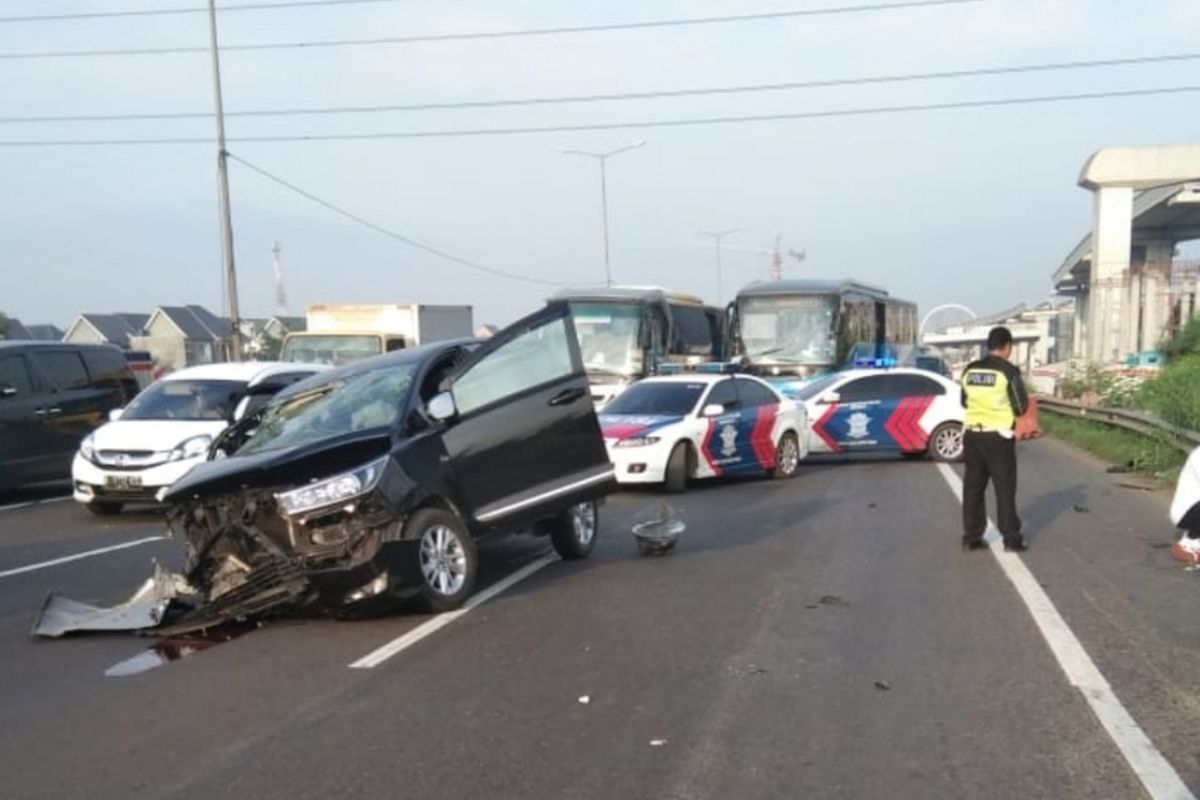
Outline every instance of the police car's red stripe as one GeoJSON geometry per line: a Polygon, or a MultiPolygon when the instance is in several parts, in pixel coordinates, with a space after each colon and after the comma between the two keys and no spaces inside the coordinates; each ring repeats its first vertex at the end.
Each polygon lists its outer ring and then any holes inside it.
{"type": "Polygon", "coordinates": [[[826,426],[837,410],[837,405],[830,405],[814,425],[812,429],[833,453],[841,453],[842,449],[834,438],[827,431],[826,426]]]}
{"type": "Polygon", "coordinates": [[[778,405],[770,405],[757,408],[756,420],[751,433],[751,441],[756,458],[763,469],[770,469],[774,467],[776,446],[772,440],[771,435],[778,412],[778,405]]]}
{"type": "Polygon", "coordinates": [[[908,412],[910,402],[910,398],[902,398],[895,409],[885,422],[885,430],[902,451],[909,451],[913,449],[907,430],[904,426],[904,419],[908,412]]]}
{"type": "Polygon", "coordinates": [[[914,398],[913,410],[909,417],[908,422],[913,442],[918,450],[924,450],[928,443],[928,433],[921,427],[920,422],[934,402],[932,395],[918,398],[914,398]]]}
{"type": "Polygon", "coordinates": [[[716,427],[716,422],[715,418],[708,418],[708,427],[700,449],[703,457],[711,470],[717,476],[722,475],[722,470],[720,466],[714,462],[711,453],[711,448],[712,440],[716,427]]]}

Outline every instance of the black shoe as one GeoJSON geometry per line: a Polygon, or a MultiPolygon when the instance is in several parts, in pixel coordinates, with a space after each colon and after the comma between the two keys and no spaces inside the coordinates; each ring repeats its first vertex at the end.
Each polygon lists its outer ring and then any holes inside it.
{"type": "Polygon", "coordinates": [[[1008,552],[1016,552],[1018,553],[1027,551],[1029,547],[1027,542],[1023,540],[1013,543],[1004,542],[1004,550],[1008,552]]]}
{"type": "Polygon", "coordinates": [[[973,539],[969,540],[965,539],[962,542],[962,549],[965,551],[973,551],[985,549],[988,547],[987,543],[982,539],[973,539]]]}

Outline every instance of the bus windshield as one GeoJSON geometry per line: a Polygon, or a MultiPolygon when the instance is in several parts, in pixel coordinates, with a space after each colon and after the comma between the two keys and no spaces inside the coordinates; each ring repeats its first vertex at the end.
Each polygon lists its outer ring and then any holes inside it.
{"type": "Polygon", "coordinates": [[[626,376],[641,374],[643,367],[643,357],[640,341],[642,310],[639,305],[626,303],[574,302],[570,305],[585,369],[590,373],[599,373],[626,376]]]}
{"type": "Polygon", "coordinates": [[[740,300],[740,333],[744,351],[752,362],[814,365],[833,364],[836,359],[835,298],[829,295],[796,295],[787,296],[750,297],[740,300]]]}
{"type": "Polygon", "coordinates": [[[323,334],[288,337],[281,352],[280,360],[289,362],[314,363],[337,365],[383,353],[382,339],[379,335],[350,334],[323,334]]]}

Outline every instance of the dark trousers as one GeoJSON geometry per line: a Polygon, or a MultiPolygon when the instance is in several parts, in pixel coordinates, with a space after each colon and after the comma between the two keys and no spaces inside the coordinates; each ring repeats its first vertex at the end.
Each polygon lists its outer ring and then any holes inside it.
{"type": "Polygon", "coordinates": [[[993,433],[967,430],[964,435],[964,455],[965,473],[963,487],[963,537],[966,542],[979,541],[987,529],[986,492],[989,482],[994,485],[997,505],[997,524],[1006,544],[1017,544],[1022,541],[1021,530],[1022,524],[1016,509],[1017,473],[1016,446],[1015,440],[993,433]]]}

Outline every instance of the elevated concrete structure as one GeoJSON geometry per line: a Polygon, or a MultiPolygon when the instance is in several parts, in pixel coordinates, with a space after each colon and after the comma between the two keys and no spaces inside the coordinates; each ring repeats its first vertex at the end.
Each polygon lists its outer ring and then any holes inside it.
{"type": "Polygon", "coordinates": [[[1075,357],[1101,362],[1115,362],[1156,347],[1169,328],[1171,308],[1171,268],[1177,243],[1200,238],[1200,144],[1141,148],[1115,148],[1098,151],[1083,165],[1078,184],[1094,193],[1093,229],[1068,256],[1053,276],[1058,293],[1076,296],[1075,357]]]}

